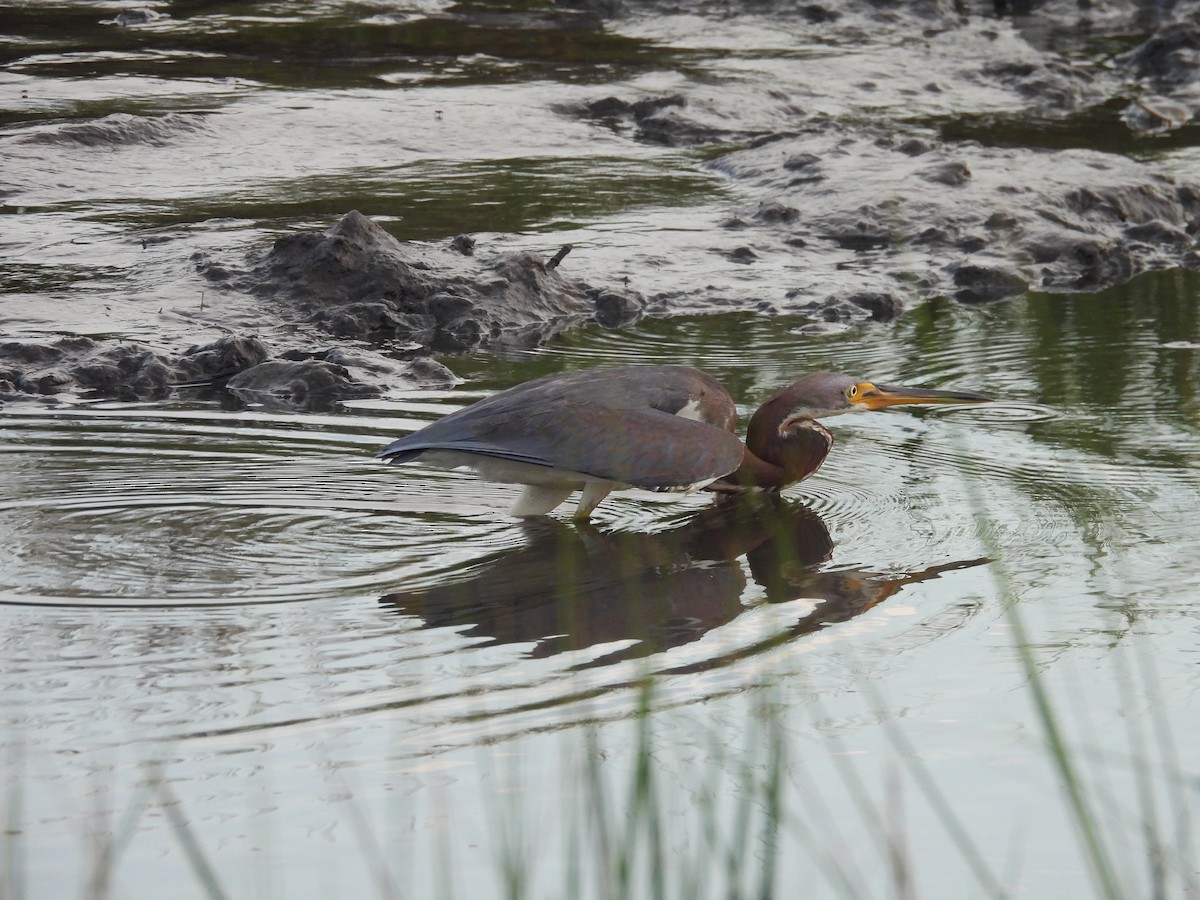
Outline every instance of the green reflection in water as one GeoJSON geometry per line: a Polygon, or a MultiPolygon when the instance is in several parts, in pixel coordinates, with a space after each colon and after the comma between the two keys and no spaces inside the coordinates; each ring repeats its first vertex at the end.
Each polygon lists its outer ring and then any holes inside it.
{"type": "Polygon", "coordinates": [[[956,114],[952,120],[932,119],[918,120],[913,124],[935,128],[942,140],[953,143],[977,141],[989,147],[1057,150],[1084,149],[1148,159],[1177,150],[1200,145],[1200,123],[1194,121],[1170,132],[1148,136],[1140,135],[1122,123],[1121,113],[1130,103],[1132,97],[1117,97],[1102,104],[1088,107],[1070,116],[1050,118],[1022,113],[1010,115],[986,113],[978,114],[956,114]]]}
{"type": "MultiPolygon", "coordinates": [[[[737,314],[648,321],[620,333],[593,327],[572,332],[540,350],[503,352],[443,360],[475,389],[497,390],[543,374],[589,366],[636,363],[696,364],[720,378],[747,410],[802,373],[826,368],[883,380],[983,390],[1003,402],[1000,407],[956,418],[957,442],[945,431],[938,442],[926,443],[926,431],[906,437],[879,424],[834,420],[835,431],[889,435],[895,457],[921,456],[912,469],[926,479],[940,472],[970,472],[988,487],[994,514],[1032,546],[1068,534],[1089,558],[1100,559],[1141,539],[1151,544],[1173,541],[1175,522],[1185,522],[1195,502],[1194,473],[1200,466],[1200,353],[1200,272],[1177,270],[1144,274],[1125,285],[1094,294],[1060,295],[1037,293],[993,306],[965,307],[947,298],[923,305],[893,323],[822,334],[804,333],[804,319],[737,314]]],[[[847,489],[834,486],[832,493],[861,504],[847,489]]],[[[920,417],[938,413],[914,409],[902,415],[920,417]]]]}
{"type": "Polygon", "coordinates": [[[488,83],[537,76],[576,79],[611,78],[615,68],[669,65],[681,55],[651,43],[601,31],[596,19],[546,3],[498,7],[458,6],[432,17],[363,18],[375,10],[338,7],[323,16],[320,10],[263,9],[256,4],[176,4],[168,17],[128,29],[105,23],[120,10],[0,4],[8,33],[20,37],[0,46],[0,65],[20,64],[21,72],[49,76],[91,77],[141,75],[169,78],[235,78],[288,87],[319,88],[377,85],[380,76],[409,70],[422,83],[445,81],[488,83]]]}
{"type": "Polygon", "coordinates": [[[138,229],[228,219],[260,222],[272,230],[299,224],[322,229],[352,208],[389,221],[381,223],[400,240],[434,240],[461,233],[488,232],[508,233],[578,226],[619,212],[705,203],[722,189],[723,181],[699,170],[699,163],[684,154],[645,160],[593,157],[584,160],[533,158],[480,161],[424,161],[407,165],[280,181],[238,189],[235,196],[181,200],[156,209],[120,207],[96,212],[93,202],[76,207],[89,218],[138,229]]]}
{"type": "Polygon", "coordinates": [[[107,278],[118,279],[125,273],[118,267],[102,267],[91,265],[41,265],[34,263],[0,263],[0,284],[4,284],[4,292],[8,294],[48,294],[69,290],[76,287],[92,285],[107,278]]]}
{"type": "MultiPolygon", "coordinates": [[[[924,337],[926,346],[949,339],[956,348],[947,355],[977,360],[994,373],[1017,372],[1034,388],[1027,400],[1055,408],[1077,410],[1091,415],[1097,427],[1073,425],[1059,436],[1067,442],[1109,456],[1115,456],[1126,432],[1111,429],[1105,417],[1165,421],[1176,427],[1194,431],[1197,425],[1198,350],[1200,346],[1200,272],[1179,269],[1145,274],[1123,285],[1093,294],[1066,295],[1034,293],[1012,303],[995,306],[976,321],[980,334],[956,333],[932,335],[949,300],[917,309],[901,325],[924,337]],[[1002,358],[989,362],[988,347],[1003,349],[1002,358]]],[[[1056,430],[1061,424],[1047,421],[1037,427],[1056,430]]]]}
{"type": "Polygon", "coordinates": [[[1034,438],[1111,459],[1149,458],[1171,466],[1191,465],[1197,456],[1192,445],[1172,446],[1172,435],[1193,436],[1200,430],[1200,272],[1179,269],[1145,274],[1124,285],[1093,294],[1034,294],[988,307],[966,308],[946,298],[923,304],[888,326],[863,326],[828,334],[804,334],[802,317],[731,314],[645,321],[623,332],[606,332],[596,325],[567,334],[542,351],[501,351],[469,358],[448,358],[443,361],[473,384],[491,390],[551,372],[589,365],[652,363],[690,363],[715,372],[744,403],[760,399],[764,386],[781,385],[807,371],[825,368],[862,376],[943,384],[964,383],[1010,401],[1045,406],[1063,415],[1025,423],[1034,438]]]}

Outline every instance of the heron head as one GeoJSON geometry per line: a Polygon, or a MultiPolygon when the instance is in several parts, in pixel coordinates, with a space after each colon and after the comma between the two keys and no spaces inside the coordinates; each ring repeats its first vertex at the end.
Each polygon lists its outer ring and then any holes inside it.
{"type": "Polygon", "coordinates": [[[938,404],[967,404],[989,402],[992,398],[974,392],[939,390],[880,384],[830,372],[818,372],[806,376],[779,393],[773,400],[782,400],[787,409],[784,424],[798,420],[812,420],[851,412],[882,409],[899,405],[938,404]]]}

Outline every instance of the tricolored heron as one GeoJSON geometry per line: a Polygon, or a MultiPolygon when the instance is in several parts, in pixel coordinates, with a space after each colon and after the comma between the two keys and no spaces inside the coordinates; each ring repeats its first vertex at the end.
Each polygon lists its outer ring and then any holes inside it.
{"type": "Polygon", "coordinates": [[[769,398],[751,418],[744,445],[734,433],[736,413],[732,396],[713,376],[687,366],[629,366],[550,375],[530,381],[472,404],[388,445],[377,455],[392,464],[417,459],[446,468],[471,467],[485,480],[527,485],[510,513],[522,517],[548,514],[577,489],[583,492],[574,518],[585,521],[612,490],[633,487],[662,491],[777,491],[814,473],[829,453],[834,437],[817,419],[848,412],[908,404],[979,403],[992,399],[979,394],[880,385],[825,371],[807,375],[769,398]]]}

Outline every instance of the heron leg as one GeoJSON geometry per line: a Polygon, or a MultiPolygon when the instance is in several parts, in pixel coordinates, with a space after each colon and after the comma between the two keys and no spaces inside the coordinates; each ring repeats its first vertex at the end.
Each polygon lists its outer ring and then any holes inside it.
{"type": "Polygon", "coordinates": [[[540,485],[532,484],[526,486],[520,497],[511,509],[510,514],[517,517],[526,517],[544,515],[550,512],[558,506],[577,488],[573,485],[540,485]]]}
{"type": "Polygon", "coordinates": [[[609,482],[591,481],[585,484],[581,498],[573,518],[578,521],[586,521],[590,516],[592,512],[617,486],[609,482]]]}

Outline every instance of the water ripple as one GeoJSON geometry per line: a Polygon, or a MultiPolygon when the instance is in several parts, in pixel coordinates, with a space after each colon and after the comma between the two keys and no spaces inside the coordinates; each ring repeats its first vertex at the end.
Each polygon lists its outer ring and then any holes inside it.
{"type": "MultiPolygon", "coordinates": [[[[403,567],[417,570],[444,554],[445,533],[427,527],[428,493],[442,493],[437,478],[399,484],[361,445],[376,446],[382,438],[361,433],[366,421],[260,417],[253,424],[217,413],[73,412],[62,415],[20,415],[3,419],[5,465],[23,477],[6,480],[0,499],[0,526],[15,564],[0,567],[0,594],[6,602],[122,606],[243,604],[331,598],[373,589],[397,577],[396,545],[404,546],[403,567]]],[[[488,531],[477,523],[458,526],[471,532],[488,531]]]]}

